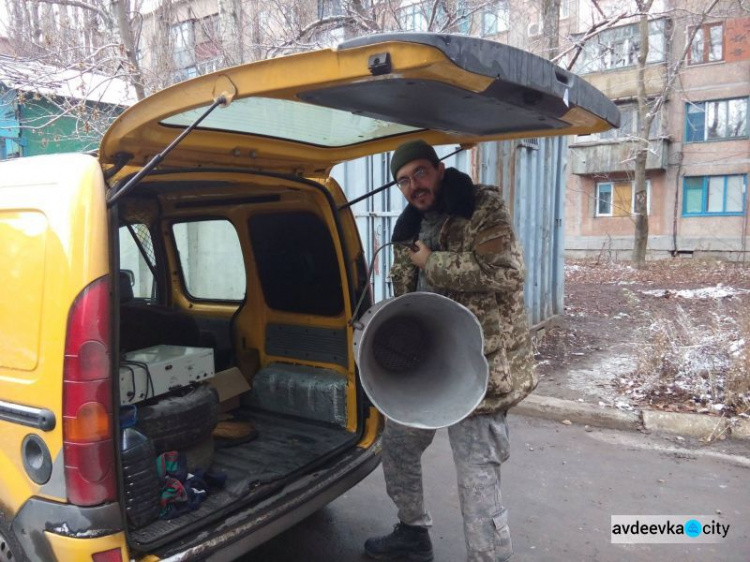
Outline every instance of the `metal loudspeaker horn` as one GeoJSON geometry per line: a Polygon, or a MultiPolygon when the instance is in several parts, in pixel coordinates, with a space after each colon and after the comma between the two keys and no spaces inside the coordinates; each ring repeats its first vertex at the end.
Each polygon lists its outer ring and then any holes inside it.
{"type": "Polygon", "coordinates": [[[486,392],[489,374],[488,364],[483,354],[483,335],[480,323],[474,314],[465,307],[440,294],[418,292],[387,300],[373,306],[355,323],[354,350],[364,390],[371,401],[385,416],[400,424],[416,428],[435,429],[453,425],[466,417],[478,406],[486,392]]]}

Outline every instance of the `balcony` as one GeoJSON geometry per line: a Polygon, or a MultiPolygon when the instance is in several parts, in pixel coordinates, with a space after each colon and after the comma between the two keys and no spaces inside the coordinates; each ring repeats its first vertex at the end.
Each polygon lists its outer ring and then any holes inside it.
{"type": "MultiPolygon", "coordinates": [[[[634,172],[634,156],[635,142],[623,139],[588,142],[579,142],[570,145],[569,162],[571,173],[579,175],[588,175],[627,172],[634,172]]],[[[665,170],[668,164],[668,138],[649,140],[650,149],[647,158],[646,171],[665,170]]]]}

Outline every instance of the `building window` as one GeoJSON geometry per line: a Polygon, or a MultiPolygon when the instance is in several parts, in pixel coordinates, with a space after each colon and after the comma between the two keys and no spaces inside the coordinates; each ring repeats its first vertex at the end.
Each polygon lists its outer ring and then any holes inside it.
{"type": "Polygon", "coordinates": [[[612,216],[612,195],[613,183],[597,183],[596,204],[596,211],[595,216],[599,217],[604,216],[612,216]]]}
{"type": "Polygon", "coordinates": [[[200,73],[204,74],[218,69],[221,52],[221,35],[219,26],[220,22],[218,13],[195,21],[194,26],[194,36],[195,40],[194,49],[196,62],[200,73]]]}
{"type": "Polygon", "coordinates": [[[712,140],[743,138],[748,137],[748,125],[747,120],[748,98],[738,98],[734,99],[710,101],[686,104],[686,115],[685,138],[686,142],[700,142],[712,140]]]}
{"type": "MultiPolygon", "coordinates": [[[[597,184],[596,191],[596,209],[595,216],[600,217],[619,217],[630,216],[634,214],[635,200],[635,195],[634,182],[628,181],[623,182],[602,182],[597,184]]],[[[646,192],[647,194],[647,214],[650,214],[651,190],[651,181],[647,180],[646,192]]]]}
{"type": "Polygon", "coordinates": [[[729,175],[727,176],[697,176],[684,178],[683,211],[683,216],[734,215],[744,215],[747,175],[729,175]]]}
{"type": "Polygon", "coordinates": [[[346,12],[343,0],[318,0],[318,18],[321,19],[329,17],[345,15],[346,12]]]}
{"type": "MultiPolygon", "coordinates": [[[[638,24],[628,25],[609,29],[588,40],[584,45],[575,70],[579,73],[589,73],[635,66],[637,62],[637,57],[640,47],[640,38],[638,24]]],[[[664,20],[649,21],[649,51],[647,57],[647,63],[663,62],[665,58],[665,24],[664,20]]]]}
{"type": "Polygon", "coordinates": [[[482,36],[489,36],[504,32],[508,30],[509,22],[509,3],[505,0],[501,0],[493,4],[486,10],[482,12],[481,17],[482,28],[481,33],[482,36]]]}
{"type": "Polygon", "coordinates": [[[195,20],[186,20],[171,26],[170,32],[173,48],[173,62],[175,70],[175,80],[180,81],[217,70],[221,67],[221,36],[219,26],[219,14],[209,16],[195,20]]]}
{"type": "Polygon", "coordinates": [[[399,23],[402,29],[406,31],[426,31],[428,27],[428,23],[425,14],[425,6],[421,2],[402,5],[402,6],[399,10],[398,15],[399,23]]]}
{"type": "Polygon", "coordinates": [[[173,47],[173,56],[174,67],[178,72],[195,66],[195,58],[194,47],[195,43],[194,26],[193,20],[187,20],[173,25],[172,24],[170,33],[173,47]]]}
{"type": "MultiPolygon", "coordinates": [[[[701,26],[696,32],[688,54],[688,64],[699,64],[723,60],[723,23],[713,23],[701,26]]],[[[694,28],[689,29],[690,34],[691,33],[694,28]]]]}
{"type": "MultiPolygon", "coordinates": [[[[619,128],[613,128],[603,132],[579,136],[577,140],[580,142],[593,142],[601,140],[611,140],[632,139],[639,136],[640,128],[640,122],[638,116],[638,107],[636,103],[618,104],[621,117],[621,123],[619,128]]],[[[652,121],[648,138],[655,139],[659,137],[660,131],[660,122],[661,116],[659,112],[652,121]]]]}
{"type": "Polygon", "coordinates": [[[567,19],[569,16],[569,0],[561,0],[560,4],[559,13],[559,17],[562,21],[562,19],[567,19]]]}
{"type": "Polygon", "coordinates": [[[618,106],[621,117],[620,128],[613,128],[603,132],[598,133],[598,137],[603,140],[610,140],[626,138],[630,138],[637,135],[638,131],[638,108],[637,104],[627,104],[618,106]]]}

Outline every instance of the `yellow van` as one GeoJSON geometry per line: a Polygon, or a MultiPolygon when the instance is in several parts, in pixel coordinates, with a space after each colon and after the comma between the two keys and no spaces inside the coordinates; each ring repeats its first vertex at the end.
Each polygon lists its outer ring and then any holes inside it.
{"type": "Polygon", "coordinates": [[[231,560],[278,533],[342,494],[378,466],[382,419],[363,394],[352,351],[352,316],[359,298],[368,299],[367,266],[355,222],[343,192],[328,173],[339,162],[391,150],[403,141],[421,137],[430,143],[467,145],[486,140],[597,132],[619,125],[619,113],[609,100],[582,80],[542,59],[501,44],[462,36],[402,34],[365,37],[328,49],[230,68],[162,90],[123,113],[103,137],[98,156],[71,153],[0,162],[0,560],[116,561],[131,560],[231,560]]]}

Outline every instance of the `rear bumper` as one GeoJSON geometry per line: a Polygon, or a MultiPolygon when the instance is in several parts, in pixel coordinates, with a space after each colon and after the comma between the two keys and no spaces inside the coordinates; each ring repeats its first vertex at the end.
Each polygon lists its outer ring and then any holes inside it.
{"type": "Polygon", "coordinates": [[[219,525],[205,530],[199,539],[178,549],[169,549],[155,553],[164,561],[184,562],[195,560],[216,562],[233,560],[289,528],[340,496],[370,474],[380,463],[381,444],[379,438],[367,449],[354,452],[333,466],[312,474],[288,486],[281,494],[232,515],[219,525]]]}
{"type": "Polygon", "coordinates": [[[98,542],[90,539],[104,539],[108,546],[113,539],[116,547],[124,546],[124,538],[122,520],[119,504],[112,503],[91,507],[81,507],[70,504],[54,502],[39,498],[31,498],[23,506],[14,519],[11,526],[13,533],[29,558],[33,560],[66,560],[58,550],[60,544],[70,545],[80,543],[76,548],[98,548],[98,542]],[[112,539],[113,535],[119,538],[112,539]]]}

